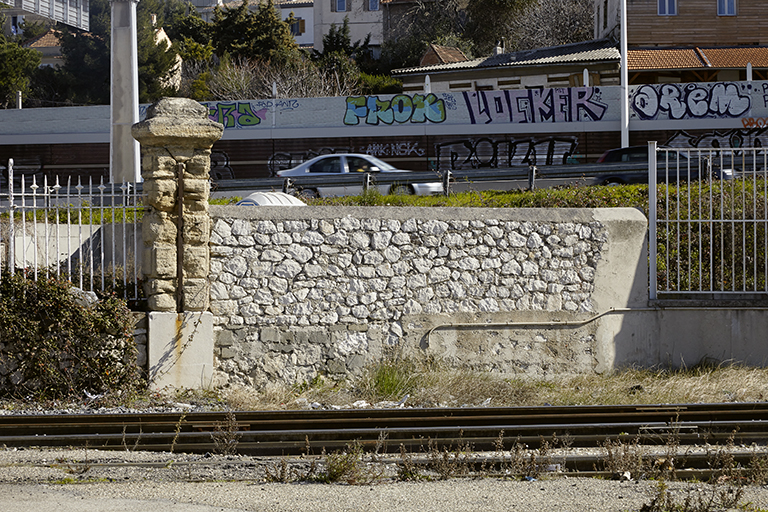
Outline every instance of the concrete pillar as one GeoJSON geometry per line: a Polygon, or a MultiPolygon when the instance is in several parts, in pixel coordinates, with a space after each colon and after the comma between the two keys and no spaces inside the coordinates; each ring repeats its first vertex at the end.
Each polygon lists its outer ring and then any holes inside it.
{"type": "Polygon", "coordinates": [[[143,269],[149,313],[148,340],[148,361],[151,387],[206,387],[210,382],[213,363],[213,316],[208,312],[210,289],[208,279],[210,263],[209,244],[211,220],[208,213],[210,157],[210,148],[223,134],[223,125],[210,120],[207,108],[192,100],[184,98],[164,98],[148,108],[146,120],[134,125],[131,133],[142,145],[142,170],[144,201],[148,209],[143,218],[143,269]]]}
{"type": "Polygon", "coordinates": [[[114,183],[135,182],[139,180],[139,145],[131,135],[132,125],[139,121],[137,37],[137,22],[136,7],[139,0],[111,0],[111,50],[110,135],[110,181],[114,183]]]}

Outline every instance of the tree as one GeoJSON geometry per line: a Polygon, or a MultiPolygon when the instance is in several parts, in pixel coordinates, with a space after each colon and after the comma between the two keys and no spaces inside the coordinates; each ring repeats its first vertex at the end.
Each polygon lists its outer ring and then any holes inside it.
{"type": "MultiPolygon", "coordinates": [[[[110,104],[110,64],[111,7],[108,0],[90,0],[90,33],[66,26],[61,29],[61,49],[64,63],[59,70],[36,73],[35,93],[38,103],[101,104],[110,104]]],[[[142,0],[137,6],[137,39],[139,86],[139,101],[150,102],[162,96],[176,94],[170,83],[170,77],[178,66],[175,52],[164,43],[158,44],[155,31],[163,24],[163,6],[160,0],[142,0]],[[157,25],[153,24],[151,14],[157,14],[157,25]]]]}
{"type": "Polygon", "coordinates": [[[464,33],[467,21],[466,6],[468,0],[449,0],[437,1],[419,0],[399,21],[388,36],[387,40],[382,46],[382,68],[389,70],[398,68],[416,66],[431,43],[441,39],[451,38],[455,40],[464,39],[464,33]]]}
{"type": "Polygon", "coordinates": [[[4,36],[0,33],[0,108],[5,108],[15,103],[17,91],[21,91],[24,97],[29,89],[31,76],[41,61],[40,55],[36,50],[22,48],[18,43],[7,41],[4,36]]]}
{"type": "Polygon", "coordinates": [[[561,45],[589,40],[593,38],[593,0],[537,0],[527,7],[524,13],[514,18],[510,26],[511,30],[509,41],[511,49],[517,50],[538,48],[561,45]]]}
{"type": "MultiPolygon", "coordinates": [[[[526,7],[537,0],[474,0],[467,5],[468,22],[466,28],[465,37],[472,40],[479,54],[488,55],[502,38],[509,38],[511,33],[511,24],[522,14],[526,7]]],[[[543,27],[538,27],[543,30],[543,27]]]]}
{"type": "Polygon", "coordinates": [[[166,41],[157,39],[158,28],[164,25],[164,16],[163,3],[158,0],[141,0],[137,9],[137,34],[139,98],[140,102],[152,102],[164,96],[176,95],[176,89],[173,84],[173,75],[180,72],[180,64],[177,60],[177,54],[166,41]],[[153,23],[152,15],[157,16],[153,23]]]}
{"type": "Polygon", "coordinates": [[[63,83],[68,83],[69,89],[66,95],[67,100],[75,104],[109,104],[110,96],[110,64],[109,43],[111,31],[110,18],[110,5],[108,0],[90,0],[90,32],[86,33],[68,26],[62,27],[61,44],[61,50],[63,58],[63,64],[60,71],[60,77],[63,83]]]}
{"type": "Polygon", "coordinates": [[[255,12],[249,11],[248,0],[244,0],[242,4],[234,8],[221,9],[217,7],[215,11],[212,30],[213,34],[213,42],[218,56],[223,57],[226,53],[236,58],[252,59],[272,61],[276,60],[285,62],[299,57],[298,46],[290,32],[290,28],[287,23],[281,20],[272,0],[260,4],[255,12]]]}

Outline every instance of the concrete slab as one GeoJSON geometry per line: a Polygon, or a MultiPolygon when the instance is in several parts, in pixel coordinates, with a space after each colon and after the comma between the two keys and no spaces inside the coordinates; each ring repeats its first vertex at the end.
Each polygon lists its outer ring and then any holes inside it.
{"type": "Polygon", "coordinates": [[[169,387],[198,389],[210,387],[213,368],[213,317],[212,313],[190,312],[185,313],[165,312],[149,312],[148,339],[148,356],[150,388],[155,390],[169,387]]]}

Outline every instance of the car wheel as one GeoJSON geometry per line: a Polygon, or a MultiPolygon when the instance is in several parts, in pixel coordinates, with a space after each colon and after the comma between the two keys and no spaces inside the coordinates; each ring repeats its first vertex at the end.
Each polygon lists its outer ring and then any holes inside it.
{"type": "Polygon", "coordinates": [[[625,184],[620,180],[615,178],[611,178],[603,182],[603,185],[608,186],[617,186],[625,184]]]}
{"type": "Polygon", "coordinates": [[[411,185],[393,185],[390,190],[390,195],[415,195],[415,191],[411,185]]]}
{"type": "Polygon", "coordinates": [[[317,190],[313,189],[303,189],[298,192],[298,196],[301,198],[306,199],[314,199],[319,198],[319,195],[317,190]]]}

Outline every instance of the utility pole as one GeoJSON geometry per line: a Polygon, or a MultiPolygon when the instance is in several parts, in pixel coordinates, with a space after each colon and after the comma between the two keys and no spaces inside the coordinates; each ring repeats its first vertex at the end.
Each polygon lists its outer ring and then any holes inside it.
{"type": "Polygon", "coordinates": [[[110,181],[114,183],[135,182],[141,179],[139,162],[140,146],[131,133],[131,127],[139,121],[137,36],[137,5],[139,0],[111,0],[111,74],[110,115],[110,181]]]}

